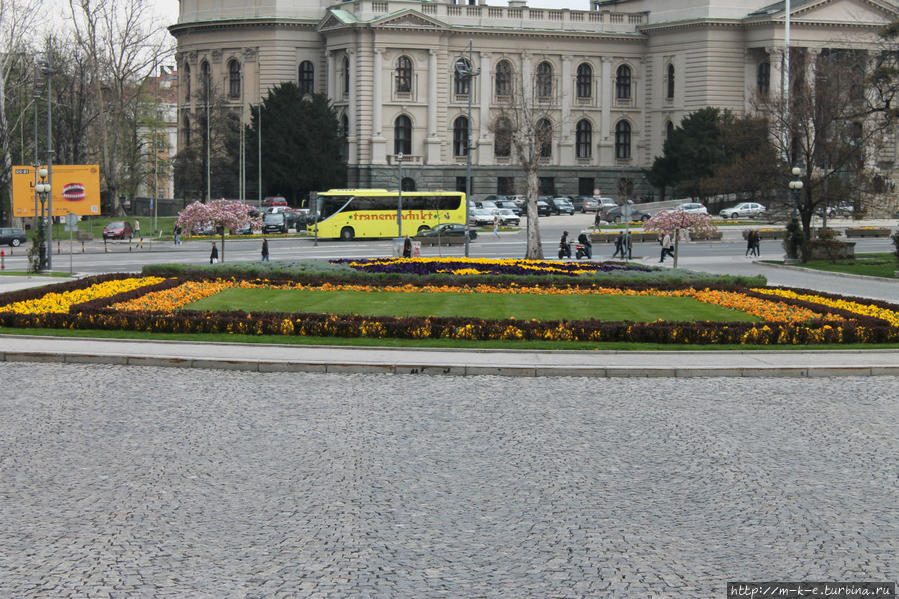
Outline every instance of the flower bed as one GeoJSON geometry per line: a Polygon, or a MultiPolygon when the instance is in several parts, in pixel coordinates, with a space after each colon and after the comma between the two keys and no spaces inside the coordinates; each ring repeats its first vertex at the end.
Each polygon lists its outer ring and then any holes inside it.
{"type": "Polygon", "coordinates": [[[493,260],[489,259],[441,258],[417,258],[413,260],[393,258],[380,258],[376,259],[343,259],[331,261],[338,264],[346,264],[357,270],[370,273],[397,273],[411,275],[451,274],[458,275],[566,275],[575,277],[581,274],[620,271],[651,272],[651,267],[610,262],[571,262],[513,259],[493,260]]]}
{"type": "Polygon", "coordinates": [[[889,237],[891,233],[891,229],[884,227],[851,227],[846,229],[846,237],[889,237]]]}
{"type": "Polygon", "coordinates": [[[253,279],[208,280],[110,275],[0,296],[0,326],[132,330],[173,333],[214,333],[428,339],[589,341],[711,344],[899,343],[899,305],[797,289],[757,287],[630,284],[600,285],[571,277],[569,285],[521,285],[498,277],[496,286],[481,282],[488,272],[506,273],[508,269],[578,268],[578,263],[527,263],[523,261],[423,259],[414,261],[382,260],[353,261],[354,268],[397,269],[410,273],[405,284],[358,284],[339,281],[310,283],[253,279]],[[759,316],[764,322],[611,322],[592,319],[566,321],[550,320],[483,319],[466,317],[401,317],[348,314],[249,312],[205,312],[182,309],[193,302],[232,287],[292,289],[378,293],[440,293],[566,295],[604,294],[685,297],[759,316]],[[470,272],[472,284],[432,284],[420,274],[445,271],[470,272]]]}

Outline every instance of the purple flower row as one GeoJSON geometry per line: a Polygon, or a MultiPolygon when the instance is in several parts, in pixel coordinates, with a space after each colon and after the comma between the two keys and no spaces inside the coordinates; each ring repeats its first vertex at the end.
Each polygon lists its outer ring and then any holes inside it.
{"type": "Polygon", "coordinates": [[[467,269],[477,270],[479,274],[490,275],[555,275],[577,277],[585,271],[593,273],[602,273],[628,271],[649,272],[651,268],[644,266],[605,262],[535,262],[499,260],[495,261],[422,260],[346,259],[339,259],[330,261],[337,264],[346,264],[357,270],[370,273],[388,273],[426,275],[441,273],[451,273],[456,270],[467,269]]]}

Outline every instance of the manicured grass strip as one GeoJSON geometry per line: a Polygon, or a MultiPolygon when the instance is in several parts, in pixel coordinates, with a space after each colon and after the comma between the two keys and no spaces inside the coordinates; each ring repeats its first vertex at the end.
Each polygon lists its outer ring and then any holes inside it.
{"type": "Polygon", "coordinates": [[[503,319],[513,317],[520,320],[583,320],[592,318],[607,321],[651,322],[660,319],[668,321],[761,322],[759,318],[737,311],[700,302],[691,298],[677,297],[592,295],[556,296],[499,294],[419,293],[287,290],[269,289],[241,289],[233,288],[184,307],[192,310],[261,312],[357,314],[384,316],[434,316],[503,319]]]}
{"type": "MultiPolygon", "coordinates": [[[[837,272],[895,279],[895,271],[899,270],[899,262],[891,253],[871,253],[867,254],[858,254],[855,260],[838,260],[834,262],[827,260],[816,260],[797,265],[808,269],[830,272],[837,272]]],[[[771,261],[776,264],[783,264],[778,261],[771,261]]]]}
{"type": "Polygon", "coordinates": [[[36,278],[49,278],[56,277],[63,278],[72,277],[71,273],[65,272],[35,273],[27,271],[10,271],[4,270],[0,272],[0,276],[24,276],[36,278]]]}
{"type": "MultiPolygon", "coordinates": [[[[265,336],[218,334],[191,334],[153,333],[138,331],[4,328],[0,326],[0,334],[15,335],[85,338],[228,343],[254,343],[280,345],[300,345],[378,347],[540,350],[669,351],[758,351],[835,350],[839,351],[856,350],[899,349],[899,344],[825,344],[808,346],[798,345],[740,345],[734,344],[692,345],[642,343],[539,341],[475,341],[444,339],[350,338],[335,337],[265,336]]],[[[7,340],[11,349],[15,348],[14,340],[7,340]]]]}

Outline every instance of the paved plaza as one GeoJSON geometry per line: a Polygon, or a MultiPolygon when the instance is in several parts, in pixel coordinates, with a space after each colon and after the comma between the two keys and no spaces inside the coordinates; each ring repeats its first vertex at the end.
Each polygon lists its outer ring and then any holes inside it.
{"type": "Polygon", "coordinates": [[[227,597],[566,598],[570,597],[723,598],[727,580],[895,580],[899,567],[899,529],[896,377],[799,379],[632,379],[457,377],[261,373],[97,365],[0,363],[0,597],[227,597]]]}

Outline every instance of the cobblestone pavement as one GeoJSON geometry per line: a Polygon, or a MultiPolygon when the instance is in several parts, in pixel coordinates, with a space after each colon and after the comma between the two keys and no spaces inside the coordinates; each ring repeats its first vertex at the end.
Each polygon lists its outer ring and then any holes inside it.
{"type": "Polygon", "coordinates": [[[896,378],[792,379],[560,379],[451,378],[378,375],[274,374],[0,362],[0,597],[238,597],[557,598],[582,597],[722,599],[727,580],[895,580],[899,567],[899,530],[896,378]]]}

